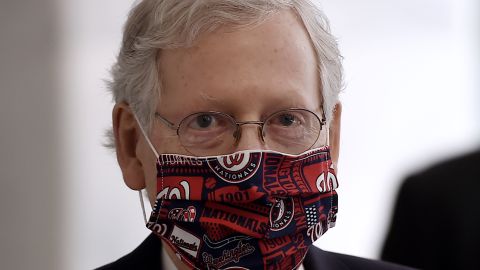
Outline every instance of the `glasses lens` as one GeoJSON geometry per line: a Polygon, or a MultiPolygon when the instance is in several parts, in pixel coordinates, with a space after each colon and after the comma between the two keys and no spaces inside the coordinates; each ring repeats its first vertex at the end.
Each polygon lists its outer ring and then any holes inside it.
{"type": "Polygon", "coordinates": [[[314,145],[318,138],[321,130],[321,124],[319,119],[316,114],[307,110],[297,109],[291,109],[278,112],[270,116],[265,122],[264,131],[265,141],[270,149],[291,154],[297,154],[307,150],[314,145]]]}
{"type": "Polygon", "coordinates": [[[222,154],[232,147],[234,143],[234,138],[232,135],[236,129],[236,125],[233,119],[228,115],[217,112],[200,112],[186,117],[180,124],[178,132],[181,143],[187,150],[196,155],[211,155],[222,154]]]}

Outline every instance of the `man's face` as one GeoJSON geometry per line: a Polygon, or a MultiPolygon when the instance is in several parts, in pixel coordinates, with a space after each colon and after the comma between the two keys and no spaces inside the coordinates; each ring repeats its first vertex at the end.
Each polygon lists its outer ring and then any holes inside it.
{"type": "MultiPolygon", "coordinates": [[[[315,53],[303,24],[291,11],[283,11],[257,27],[234,30],[230,28],[221,28],[213,33],[201,36],[194,47],[161,51],[159,67],[162,80],[162,91],[155,111],[176,125],[185,117],[195,112],[208,111],[217,111],[226,113],[234,117],[237,121],[262,120],[272,113],[289,108],[304,108],[320,114],[321,96],[315,53]]],[[[136,189],[147,187],[151,201],[155,198],[156,180],[155,156],[138,129],[129,136],[122,136],[122,129],[134,128],[135,123],[128,124],[133,118],[128,116],[129,110],[118,104],[114,110],[114,126],[117,143],[117,155],[126,182],[129,187],[136,189]],[[129,148],[128,144],[133,144],[129,150],[123,152],[121,148],[129,148]]],[[[159,153],[176,153],[190,155],[180,143],[175,130],[169,128],[160,121],[155,121],[149,138],[159,153]]],[[[233,151],[249,149],[269,149],[262,142],[255,125],[244,125],[242,129],[242,137],[233,151]]],[[[316,146],[324,145],[326,136],[325,127],[321,133],[316,146]]]]}

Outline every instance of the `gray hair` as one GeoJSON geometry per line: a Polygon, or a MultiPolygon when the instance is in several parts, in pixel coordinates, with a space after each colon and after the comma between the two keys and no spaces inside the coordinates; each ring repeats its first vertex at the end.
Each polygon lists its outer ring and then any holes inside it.
{"type": "MultiPolygon", "coordinates": [[[[127,102],[136,115],[144,129],[149,133],[156,106],[161,94],[162,80],[158,65],[161,50],[192,46],[200,34],[209,33],[224,25],[235,28],[258,25],[274,14],[282,10],[289,9],[293,10],[303,22],[316,53],[320,80],[323,99],[323,107],[328,122],[332,119],[333,111],[343,87],[343,72],[340,53],[335,38],[331,35],[328,20],[320,9],[309,0],[160,0],[144,0],[137,3],[130,13],[124,29],[123,39],[117,59],[111,70],[112,78],[108,85],[113,95],[114,103],[127,102]]],[[[108,134],[111,143],[106,145],[113,148],[114,140],[111,130],[108,134]]]]}

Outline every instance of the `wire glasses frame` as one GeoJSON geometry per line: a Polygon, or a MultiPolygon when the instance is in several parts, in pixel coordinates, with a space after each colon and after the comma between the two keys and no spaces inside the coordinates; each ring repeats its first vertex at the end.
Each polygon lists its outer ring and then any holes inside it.
{"type": "Polygon", "coordinates": [[[235,146],[241,138],[243,125],[258,125],[258,134],[263,144],[269,141],[269,149],[277,151],[292,154],[298,154],[311,148],[317,141],[321,131],[326,122],[326,118],[323,108],[321,110],[321,118],[315,113],[307,109],[295,108],[290,108],[275,112],[270,115],[263,121],[238,121],[232,116],[223,112],[211,111],[192,113],[181,120],[177,125],[155,112],[155,116],[168,127],[176,132],[181,144],[188,152],[198,155],[217,155],[232,153],[222,148],[213,146],[209,148],[208,145],[214,143],[222,143],[226,141],[228,147],[235,146]],[[203,140],[198,138],[203,136],[195,136],[202,133],[192,134],[188,134],[190,142],[187,141],[186,129],[190,128],[190,133],[194,133],[204,127],[197,127],[198,130],[188,127],[192,121],[197,120],[197,126],[199,121],[212,119],[216,121],[217,126],[223,126],[223,130],[218,131],[215,137],[207,137],[203,140]],[[307,124],[304,122],[309,122],[309,130],[292,130],[283,124],[307,124]],[[301,139],[292,137],[292,135],[305,137],[306,133],[311,133],[305,144],[301,144],[301,139]],[[267,131],[273,126],[277,127],[270,136],[267,131]],[[223,136],[230,134],[233,141],[223,138],[223,136]],[[268,136],[277,137],[274,141],[269,140],[268,136]],[[290,122],[275,123],[275,121],[286,121],[290,122]],[[294,117],[299,119],[292,119],[292,115],[294,117]],[[288,132],[292,133],[290,138],[288,132]],[[201,150],[201,145],[205,147],[201,150]],[[290,121],[298,121],[296,123],[290,121]]]}

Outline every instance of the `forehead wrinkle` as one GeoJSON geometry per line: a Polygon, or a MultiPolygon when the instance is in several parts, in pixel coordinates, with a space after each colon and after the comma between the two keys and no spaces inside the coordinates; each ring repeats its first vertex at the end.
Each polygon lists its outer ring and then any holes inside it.
{"type": "Polygon", "coordinates": [[[217,103],[221,104],[224,102],[221,102],[218,98],[203,91],[200,91],[199,94],[200,97],[203,101],[217,103]]]}

